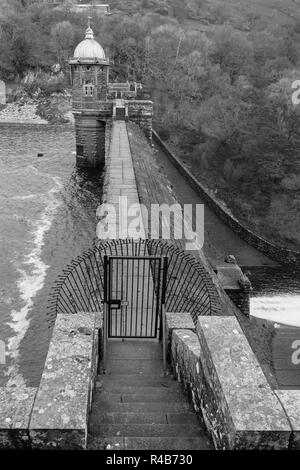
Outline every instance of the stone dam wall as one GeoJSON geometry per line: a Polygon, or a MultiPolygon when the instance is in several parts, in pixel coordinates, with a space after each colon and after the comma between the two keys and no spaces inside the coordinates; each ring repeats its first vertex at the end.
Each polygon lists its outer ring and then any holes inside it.
{"type": "Polygon", "coordinates": [[[153,139],[161,148],[171,160],[175,166],[198,194],[203,198],[210,208],[213,209],[220,219],[228,225],[239,237],[258,250],[267,256],[283,265],[287,265],[296,268],[300,268],[300,252],[295,251],[282,247],[277,246],[266,240],[253,232],[242,224],[229,212],[227,208],[222,205],[208,190],[205,186],[198,181],[174,153],[170,149],[167,144],[162,141],[156,131],[153,131],[153,139]]]}
{"type": "Polygon", "coordinates": [[[199,418],[203,421],[216,449],[221,450],[271,450],[300,449],[300,390],[272,390],[236,318],[232,317],[199,317],[194,323],[189,314],[167,313],[166,325],[168,342],[168,354],[174,374],[182,384],[199,418]]]}

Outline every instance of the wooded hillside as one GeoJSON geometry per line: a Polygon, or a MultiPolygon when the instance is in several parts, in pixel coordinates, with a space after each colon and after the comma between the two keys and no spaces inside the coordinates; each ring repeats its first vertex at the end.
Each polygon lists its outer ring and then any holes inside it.
{"type": "MultiPolygon", "coordinates": [[[[195,174],[224,200],[238,218],[260,234],[277,243],[300,249],[300,106],[292,103],[292,84],[300,78],[300,4],[295,0],[258,0],[250,2],[243,0],[110,0],[112,15],[101,17],[94,10],[92,24],[95,34],[112,62],[111,77],[121,80],[143,80],[150,87],[154,101],[156,127],[192,169],[195,174]]],[[[67,73],[67,60],[82,37],[86,26],[86,15],[74,13],[69,3],[58,9],[44,2],[15,0],[8,2],[11,8],[1,9],[0,44],[0,75],[7,80],[21,81],[31,70],[36,77],[27,88],[28,93],[60,91],[68,86],[68,73],[55,80],[50,75],[52,66],[58,62],[67,73]]]]}

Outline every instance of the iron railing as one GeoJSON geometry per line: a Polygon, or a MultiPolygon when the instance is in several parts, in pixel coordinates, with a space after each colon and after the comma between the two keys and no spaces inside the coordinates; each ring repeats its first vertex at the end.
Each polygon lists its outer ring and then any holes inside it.
{"type": "MultiPolygon", "coordinates": [[[[85,252],[70,263],[58,278],[53,288],[49,302],[49,309],[52,314],[63,313],[75,313],[81,311],[102,311],[104,296],[104,256],[141,256],[168,257],[168,270],[165,293],[165,311],[176,312],[190,312],[194,320],[200,315],[208,315],[215,314],[219,309],[218,293],[209,275],[201,263],[191,255],[181,251],[169,241],[159,240],[129,240],[113,240],[100,242],[97,246],[85,252]]],[[[153,282],[156,287],[159,280],[159,274],[156,269],[152,269],[153,282]]]]}
{"type": "Polygon", "coordinates": [[[160,328],[159,322],[161,311],[161,300],[163,296],[163,287],[165,288],[164,278],[167,273],[163,271],[165,265],[164,258],[153,256],[104,256],[104,267],[105,271],[104,276],[105,283],[104,290],[104,302],[108,304],[109,311],[108,322],[108,337],[153,338],[157,338],[157,333],[160,328]],[[153,272],[157,278],[157,282],[153,282],[153,272]]]}

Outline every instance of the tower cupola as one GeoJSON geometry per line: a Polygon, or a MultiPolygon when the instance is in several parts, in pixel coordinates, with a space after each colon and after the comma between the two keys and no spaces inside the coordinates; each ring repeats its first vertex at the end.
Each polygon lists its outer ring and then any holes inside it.
{"type": "Polygon", "coordinates": [[[73,59],[81,61],[106,61],[105,53],[102,47],[94,38],[94,33],[91,27],[89,21],[85,34],[85,39],[79,43],[75,49],[73,59]]]}

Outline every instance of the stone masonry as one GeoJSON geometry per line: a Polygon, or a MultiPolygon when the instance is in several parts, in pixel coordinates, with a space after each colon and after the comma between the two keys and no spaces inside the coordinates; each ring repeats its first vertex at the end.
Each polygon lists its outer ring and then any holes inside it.
{"type": "Polygon", "coordinates": [[[105,135],[106,121],[98,119],[98,113],[89,111],[85,113],[75,114],[76,145],[76,162],[78,167],[91,167],[104,166],[105,162],[105,135]]]}
{"type": "Polygon", "coordinates": [[[76,139],[76,160],[77,166],[91,168],[105,166],[105,131],[107,121],[116,120],[132,121],[137,123],[144,131],[150,142],[152,142],[152,125],[153,105],[152,101],[137,99],[142,84],[118,83],[109,84],[109,62],[106,58],[102,48],[93,38],[93,32],[89,26],[86,32],[86,39],[76,48],[73,58],[69,61],[71,68],[72,98],[72,105],[75,123],[76,139]],[[80,47],[80,56],[76,56],[76,50],[80,47]],[[122,100],[122,107],[118,104],[122,100]]]}
{"type": "MultiPolygon", "coordinates": [[[[197,334],[192,331],[190,320],[186,322],[186,330],[182,318],[179,324],[176,314],[169,313],[167,319],[170,353],[174,371],[189,395],[195,410],[204,421],[217,449],[271,449],[275,450],[291,448],[291,439],[292,431],[290,423],[291,414],[287,409],[293,398],[281,395],[279,400],[267,381],[254,354],[251,349],[235,317],[198,317],[197,334]]],[[[294,430],[298,429],[299,421],[298,413],[294,413],[294,430]]],[[[293,448],[297,448],[297,433],[294,432],[293,448]]]]}

